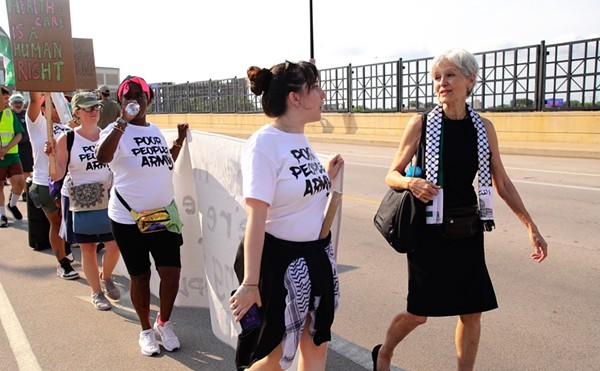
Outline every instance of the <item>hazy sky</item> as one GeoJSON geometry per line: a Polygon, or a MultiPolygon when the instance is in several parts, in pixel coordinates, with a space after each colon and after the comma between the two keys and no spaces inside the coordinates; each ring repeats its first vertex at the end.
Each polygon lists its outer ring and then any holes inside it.
{"type": "MultiPolygon", "coordinates": [[[[71,0],[72,37],[93,39],[96,66],[120,68],[121,78],[129,74],[142,76],[149,82],[181,82],[244,77],[248,66],[268,67],[285,60],[308,60],[310,56],[309,0],[71,0]]],[[[600,0],[547,1],[531,0],[455,0],[451,1],[431,0],[313,0],[314,52],[318,67],[325,68],[385,62],[401,58],[408,59],[430,57],[443,50],[458,47],[477,52],[537,44],[542,40],[549,44],[600,37],[600,0]]],[[[0,9],[0,25],[9,33],[5,4],[0,9]]]]}

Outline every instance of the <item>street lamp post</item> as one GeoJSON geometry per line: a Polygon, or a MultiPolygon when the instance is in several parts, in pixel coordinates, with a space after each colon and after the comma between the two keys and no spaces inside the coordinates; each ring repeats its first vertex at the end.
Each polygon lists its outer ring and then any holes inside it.
{"type": "Polygon", "coordinates": [[[315,64],[314,51],[314,47],[313,26],[313,9],[312,0],[309,0],[309,7],[310,27],[310,59],[309,61],[314,64],[315,64]]]}

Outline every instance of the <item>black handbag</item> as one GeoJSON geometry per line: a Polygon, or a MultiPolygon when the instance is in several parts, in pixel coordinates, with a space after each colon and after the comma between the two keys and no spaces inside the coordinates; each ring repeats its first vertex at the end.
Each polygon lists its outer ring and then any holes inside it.
{"type": "MultiPolygon", "coordinates": [[[[414,251],[418,244],[418,239],[419,231],[425,223],[425,204],[414,196],[409,190],[397,190],[390,188],[384,197],[374,217],[374,225],[390,245],[395,250],[399,253],[406,253],[414,251]]],[[[423,176],[425,173],[425,146],[426,116],[422,113],[422,130],[414,166],[421,167],[423,176]]]]}

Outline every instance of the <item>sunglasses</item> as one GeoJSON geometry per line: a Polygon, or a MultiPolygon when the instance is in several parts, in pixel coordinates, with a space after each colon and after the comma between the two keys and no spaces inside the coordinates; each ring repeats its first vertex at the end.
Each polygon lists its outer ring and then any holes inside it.
{"type": "Polygon", "coordinates": [[[284,71],[288,72],[287,71],[289,67],[293,68],[298,65],[297,63],[286,60],[285,63],[284,71]]]}
{"type": "Polygon", "coordinates": [[[85,107],[80,107],[78,108],[88,113],[92,112],[93,111],[100,111],[102,107],[101,105],[93,105],[95,106],[85,107]]]}

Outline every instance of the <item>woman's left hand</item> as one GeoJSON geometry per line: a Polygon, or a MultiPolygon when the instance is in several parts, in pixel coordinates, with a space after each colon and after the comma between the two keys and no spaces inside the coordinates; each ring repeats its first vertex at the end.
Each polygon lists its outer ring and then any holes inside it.
{"type": "Polygon", "coordinates": [[[242,284],[236,291],[232,296],[229,301],[231,310],[236,322],[242,319],[252,305],[256,303],[258,307],[262,306],[259,289],[257,286],[247,286],[242,284]]]}
{"type": "Polygon", "coordinates": [[[343,165],[344,161],[340,154],[336,154],[329,159],[326,165],[326,170],[330,178],[331,179],[336,178],[335,177],[343,165]]]}
{"type": "Polygon", "coordinates": [[[529,231],[529,236],[531,244],[535,251],[531,255],[532,259],[537,261],[538,263],[543,261],[547,256],[547,244],[546,242],[538,230],[535,228],[529,231]]]}

